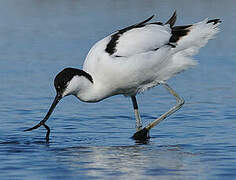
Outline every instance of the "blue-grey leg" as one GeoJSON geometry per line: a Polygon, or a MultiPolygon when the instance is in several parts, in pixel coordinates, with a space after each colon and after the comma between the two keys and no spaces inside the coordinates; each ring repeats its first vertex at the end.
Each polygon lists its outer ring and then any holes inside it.
{"type": "Polygon", "coordinates": [[[136,131],[138,131],[142,129],[142,123],[140,115],[138,108],[138,106],[137,101],[135,96],[131,96],[132,101],[135,115],[136,121],[136,131]]]}
{"type": "Polygon", "coordinates": [[[151,123],[145,127],[148,131],[149,130],[158,124],[163,120],[178,110],[182,107],[184,103],[184,99],[179,96],[169,85],[165,83],[161,83],[168,91],[169,92],[176,98],[176,105],[173,107],[168,111],[155,120],[151,123]]]}
{"type": "Polygon", "coordinates": [[[133,135],[133,138],[137,140],[144,140],[146,138],[149,131],[152,128],[158,124],[163,120],[178,110],[182,107],[184,103],[184,99],[179,96],[168,84],[164,83],[159,83],[161,84],[166,88],[169,93],[173,95],[176,99],[176,105],[173,107],[168,111],[152,122],[150,123],[145,127],[141,130],[137,132],[133,135]]]}

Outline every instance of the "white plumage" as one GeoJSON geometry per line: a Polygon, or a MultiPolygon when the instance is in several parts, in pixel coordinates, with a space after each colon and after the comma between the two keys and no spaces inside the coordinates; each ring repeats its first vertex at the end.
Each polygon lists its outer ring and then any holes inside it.
{"type": "Polygon", "coordinates": [[[174,26],[176,19],[176,11],[171,18],[164,24],[159,22],[155,22],[149,23],[153,16],[142,22],[117,31],[101,40],[94,45],[89,52],[84,63],[83,70],[72,68],[67,68],[61,71],[55,78],[54,83],[57,93],[53,103],[44,119],[40,123],[33,127],[25,131],[36,129],[42,125],[48,130],[46,137],[48,142],[50,129],[45,123],[50,116],[60,99],[68,95],[73,95],[85,102],[97,102],[114,95],[122,94],[131,97],[136,119],[136,128],[137,132],[133,135],[134,139],[143,140],[147,139],[149,130],[165,118],[179,109],[184,104],[184,100],[172,89],[164,82],[176,74],[181,72],[197,64],[191,57],[198,52],[199,48],[203,47],[218,31],[219,19],[210,20],[206,19],[196,24],[184,26],[174,26]],[[138,109],[138,105],[136,99],[136,94],[144,91],[149,88],[156,86],[161,83],[177,100],[177,104],[172,108],[157,119],[141,130],[142,124],[138,109]]]}
{"type": "Polygon", "coordinates": [[[168,44],[172,35],[170,24],[161,25],[155,24],[148,24],[140,28],[134,28],[126,32],[120,36],[117,42],[116,47],[117,50],[110,56],[105,50],[107,45],[111,40],[113,34],[97,42],[91,49],[84,63],[83,70],[91,74],[94,80],[94,91],[98,92],[105,92],[103,96],[101,93],[92,100],[96,101],[116,94],[123,94],[129,96],[134,95],[156,85],[161,82],[167,80],[172,77],[172,76],[197,64],[197,62],[192,59],[192,56],[214,36],[218,31],[218,23],[208,23],[207,18],[203,21],[195,24],[186,29],[190,31],[185,36],[181,36],[177,42],[173,43],[174,47],[168,44]]]}
{"type": "Polygon", "coordinates": [[[134,55],[151,51],[164,45],[165,44],[167,44],[171,36],[171,30],[169,26],[169,25],[162,26],[160,25],[150,24],[140,28],[135,28],[128,31],[121,35],[116,46],[117,52],[115,52],[113,56],[116,56],[114,55],[129,57],[134,55]]]}

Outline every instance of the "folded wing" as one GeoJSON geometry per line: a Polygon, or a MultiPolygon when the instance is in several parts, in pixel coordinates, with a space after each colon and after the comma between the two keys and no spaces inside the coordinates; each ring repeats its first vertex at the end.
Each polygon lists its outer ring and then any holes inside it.
{"type": "Polygon", "coordinates": [[[169,43],[169,41],[172,35],[171,32],[171,28],[174,24],[176,20],[176,12],[174,12],[173,16],[164,24],[160,22],[147,23],[153,18],[153,16],[140,23],[127,27],[116,32],[111,35],[108,43],[105,50],[110,56],[119,57],[127,57],[141,53],[144,53],[150,51],[155,51],[159,49],[161,47],[169,43]]]}

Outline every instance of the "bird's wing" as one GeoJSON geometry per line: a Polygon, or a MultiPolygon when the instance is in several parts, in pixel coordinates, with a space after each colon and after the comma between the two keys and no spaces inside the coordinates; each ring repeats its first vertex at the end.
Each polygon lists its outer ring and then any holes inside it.
{"type": "Polygon", "coordinates": [[[116,57],[127,57],[141,53],[158,50],[161,47],[169,43],[169,41],[172,35],[171,30],[171,29],[174,24],[176,20],[176,12],[174,12],[174,13],[170,19],[164,24],[160,22],[147,23],[153,18],[153,16],[141,22],[131,26],[127,27],[116,32],[109,36],[108,39],[107,44],[105,48],[105,53],[107,53],[111,56],[116,57]]]}

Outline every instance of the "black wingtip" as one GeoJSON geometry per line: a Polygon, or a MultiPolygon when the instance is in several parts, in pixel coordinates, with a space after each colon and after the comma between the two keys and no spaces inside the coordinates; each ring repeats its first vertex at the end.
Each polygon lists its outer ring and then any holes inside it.
{"type": "Polygon", "coordinates": [[[173,27],[176,21],[177,17],[177,16],[176,9],[171,17],[165,24],[169,24],[171,28],[173,27]]]}
{"type": "Polygon", "coordinates": [[[207,23],[213,23],[213,25],[223,22],[219,19],[211,19],[213,20],[208,20],[207,23]]]}
{"type": "Polygon", "coordinates": [[[118,32],[113,34],[111,37],[112,37],[110,41],[107,45],[105,51],[110,55],[114,54],[117,50],[116,49],[116,45],[119,38],[122,34],[131,29],[145,26],[147,22],[151,20],[155,15],[153,15],[143,21],[127,27],[119,30],[118,32]]]}
{"type": "Polygon", "coordinates": [[[155,15],[153,15],[143,21],[135,25],[137,26],[142,25],[150,21],[155,15]]]}

